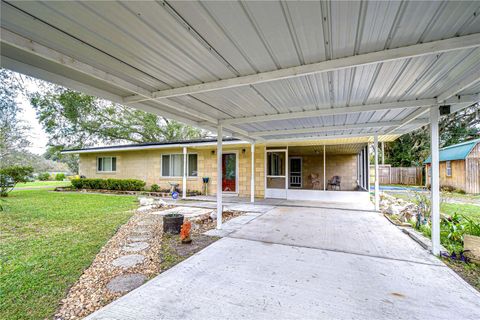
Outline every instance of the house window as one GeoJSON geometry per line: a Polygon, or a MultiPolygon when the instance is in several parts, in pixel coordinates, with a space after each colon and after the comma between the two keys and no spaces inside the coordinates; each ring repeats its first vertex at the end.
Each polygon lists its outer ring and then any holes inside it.
{"type": "MultiPolygon", "coordinates": [[[[183,177],[183,154],[167,154],[162,156],[162,162],[161,160],[162,168],[161,173],[163,177],[183,177]]],[[[187,154],[187,172],[189,177],[194,177],[198,176],[197,165],[197,154],[187,154]]]]}
{"type": "Polygon", "coordinates": [[[267,169],[267,176],[285,176],[284,168],[285,154],[284,152],[269,152],[267,155],[268,166],[267,169]]]}
{"type": "Polygon", "coordinates": [[[116,170],[116,157],[100,157],[98,158],[97,159],[97,171],[100,172],[115,172],[116,170]]]}
{"type": "Polygon", "coordinates": [[[451,175],[452,177],[452,172],[451,161],[446,161],[446,176],[450,177],[451,175]]]}

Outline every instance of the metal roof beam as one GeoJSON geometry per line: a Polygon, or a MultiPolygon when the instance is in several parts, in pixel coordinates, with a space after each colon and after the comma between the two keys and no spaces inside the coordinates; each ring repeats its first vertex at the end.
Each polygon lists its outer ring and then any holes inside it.
{"type": "Polygon", "coordinates": [[[267,139],[266,142],[284,142],[307,141],[305,142],[311,141],[315,141],[315,142],[319,141],[340,139],[357,138],[363,138],[373,141],[373,136],[376,132],[379,136],[380,141],[388,139],[388,136],[395,136],[395,138],[403,134],[404,133],[396,133],[389,135],[386,134],[384,130],[371,133],[348,134],[340,135],[332,135],[312,136],[308,137],[288,138],[281,138],[267,139]]]}
{"type": "MultiPolygon", "coordinates": [[[[258,137],[272,135],[300,134],[319,133],[324,132],[346,130],[355,129],[372,128],[376,128],[398,126],[402,125],[404,123],[401,121],[390,121],[388,122],[379,122],[365,123],[345,125],[338,125],[318,127],[306,128],[295,129],[281,130],[274,130],[258,131],[250,132],[251,137],[258,137]]],[[[415,121],[415,124],[419,125],[424,124],[429,121],[415,121]]]]}
{"type": "Polygon", "coordinates": [[[429,106],[436,103],[436,99],[421,99],[419,100],[413,100],[394,102],[374,104],[360,105],[348,107],[331,108],[326,106],[318,110],[302,111],[259,116],[247,117],[221,120],[219,122],[225,125],[230,124],[235,124],[259,122],[304,118],[334,115],[355,113],[372,111],[376,111],[398,109],[418,107],[429,106]]]}
{"type": "MultiPolygon", "coordinates": [[[[4,43],[21,50],[26,51],[43,59],[54,62],[96,79],[110,83],[124,90],[139,94],[145,97],[150,97],[151,93],[147,90],[135,85],[109,73],[100,70],[66,55],[44,46],[38,43],[11,32],[3,28],[0,28],[1,41],[4,43]]],[[[199,119],[207,121],[211,124],[215,125],[219,122],[214,118],[181,105],[172,101],[164,101],[153,101],[163,110],[167,109],[174,110],[179,110],[199,119]]],[[[173,117],[170,112],[166,111],[163,115],[176,120],[182,118],[180,121],[185,122],[186,120],[179,116],[173,117]]],[[[115,98],[115,102],[123,104],[123,97],[115,98]]],[[[6,56],[4,59],[8,59],[6,56]]]]}
{"type": "MultiPolygon", "coordinates": [[[[416,123],[416,119],[429,112],[432,106],[427,106],[429,107],[422,107],[412,113],[404,119],[401,122],[401,124],[394,128],[387,131],[386,133],[388,134],[392,134],[394,133],[403,127],[407,125],[416,123]]],[[[422,124],[426,124],[430,121],[426,120],[421,123],[422,124]]]]}
{"type": "Polygon", "coordinates": [[[459,95],[453,96],[445,100],[444,103],[448,105],[448,104],[452,105],[461,104],[472,104],[480,102],[480,93],[474,93],[476,94],[463,95],[459,95]]]}
{"type": "Polygon", "coordinates": [[[193,94],[237,87],[304,76],[317,73],[328,72],[343,69],[404,59],[418,57],[426,55],[435,54],[458,50],[480,47],[480,33],[474,34],[407,46],[363,54],[298,66],[227,79],[205,83],[157,91],[150,94],[150,98],[145,96],[135,95],[124,98],[124,103],[130,103],[142,101],[150,99],[158,99],[193,94]]]}
{"type": "MultiPolygon", "coordinates": [[[[18,72],[63,86],[91,95],[112,101],[113,102],[121,104],[123,99],[119,96],[114,94],[76,81],[47,71],[18,61],[1,55],[0,63],[1,62],[0,66],[18,72]]],[[[216,128],[207,122],[199,122],[188,119],[169,112],[160,106],[149,106],[142,103],[138,103],[131,106],[140,110],[169,118],[190,125],[194,126],[216,133],[216,128]]],[[[226,129],[226,134],[233,136],[240,136],[236,132],[226,129]]]]}
{"type": "Polygon", "coordinates": [[[460,92],[468,88],[476,83],[480,81],[480,73],[473,73],[473,74],[456,84],[448,90],[443,93],[437,97],[438,102],[442,104],[446,100],[454,96],[460,92]]]}

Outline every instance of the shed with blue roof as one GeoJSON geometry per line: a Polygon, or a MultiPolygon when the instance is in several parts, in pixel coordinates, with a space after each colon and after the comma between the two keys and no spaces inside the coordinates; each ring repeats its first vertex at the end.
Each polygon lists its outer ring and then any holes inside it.
{"type": "MultiPolygon", "coordinates": [[[[473,140],[453,145],[440,149],[439,160],[440,158],[440,183],[441,187],[452,187],[455,189],[462,190],[467,193],[476,194],[480,194],[480,139],[473,140]]],[[[430,182],[430,170],[431,156],[429,156],[425,162],[427,166],[427,182],[430,182]]]]}

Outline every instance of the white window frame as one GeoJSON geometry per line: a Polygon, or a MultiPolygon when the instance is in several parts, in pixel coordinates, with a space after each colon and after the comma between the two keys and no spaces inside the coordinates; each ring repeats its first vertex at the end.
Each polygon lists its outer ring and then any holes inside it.
{"type": "MultiPolygon", "coordinates": [[[[160,160],[160,177],[163,178],[179,178],[183,177],[183,175],[175,176],[167,175],[169,176],[164,176],[163,173],[163,157],[165,156],[180,155],[183,162],[183,153],[166,153],[161,155],[160,160]]],[[[191,178],[197,178],[199,177],[198,172],[198,153],[187,153],[187,160],[186,169],[188,174],[189,172],[189,163],[188,159],[189,155],[196,155],[197,157],[197,176],[191,176],[189,175],[186,177],[191,178]]],[[[172,170],[171,164],[171,160],[170,159],[169,168],[169,174],[172,170]]],[[[182,168],[183,170],[183,165],[182,168]]]]}
{"type": "MultiPolygon", "coordinates": [[[[115,173],[117,170],[118,160],[116,156],[101,156],[96,158],[96,172],[99,173],[115,173]],[[99,166],[99,160],[102,159],[108,159],[106,158],[110,158],[112,170],[113,168],[113,158],[115,158],[116,159],[115,164],[115,170],[105,171],[107,170],[98,170],[99,166]]],[[[103,169],[103,165],[102,163],[102,167],[103,169]]]]}
{"type": "Polygon", "coordinates": [[[446,161],[446,175],[447,177],[451,177],[452,175],[452,166],[451,161],[446,161]]]}

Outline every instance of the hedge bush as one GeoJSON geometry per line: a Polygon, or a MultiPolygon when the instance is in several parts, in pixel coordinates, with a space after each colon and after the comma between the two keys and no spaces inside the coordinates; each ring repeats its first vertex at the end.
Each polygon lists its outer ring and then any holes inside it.
{"type": "Polygon", "coordinates": [[[72,179],[71,182],[72,186],[77,189],[103,189],[110,190],[133,191],[140,191],[144,189],[145,183],[144,181],[133,179],[96,179],[81,178],[77,179],[72,179]]]}
{"type": "Polygon", "coordinates": [[[42,172],[44,173],[40,173],[37,178],[39,179],[37,180],[43,181],[47,181],[51,179],[51,177],[50,173],[46,172],[42,172]]]}
{"type": "Polygon", "coordinates": [[[63,173],[57,173],[55,176],[55,180],[58,181],[63,181],[65,179],[66,175],[63,173]]]}

